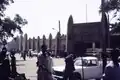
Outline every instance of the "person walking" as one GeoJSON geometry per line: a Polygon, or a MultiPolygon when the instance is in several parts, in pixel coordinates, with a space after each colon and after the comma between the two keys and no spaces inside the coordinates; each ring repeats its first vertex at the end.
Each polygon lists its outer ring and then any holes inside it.
{"type": "Polygon", "coordinates": [[[23,58],[25,62],[26,60],[27,50],[26,52],[26,49],[23,53],[23,58]]]}
{"type": "Polygon", "coordinates": [[[52,66],[53,64],[52,59],[47,53],[47,46],[46,45],[42,45],[41,50],[42,48],[42,54],[38,56],[37,64],[38,68],[37,72],[38,76],[37,75],[37,80],[52,80],[52,72],[53,74],[52,66]]]}
{"type": "Polygon", "coordinates": [[[11,60],[11,70],[12,76],[14,79],[17,75],[16,66],[16,62],[15,53],[16,53],[14,49],[11,51],[11,56],[10,54],[11,60]]]}
{"type": "Polygon", "coordinates": [[[118,56],[120,55],[119,50],[118,51],[115,47],[111,53],[111,56],[112,62],[110,63],[106,66],[104,75],[103,80],[120,80],[120,66],[118,62],[118,56]]]}
{"type": "Polygon", "coordinates": [[[74,64],[74,60],[73,62],[74,56],[73,54],[69,54],[65,59],[65,65],[66,63],[65,68],[63,79],[64,80],[69,80],[67,79],[71,80],[75,80],[73,78],[73,73],[75,69],[74,64]]]}

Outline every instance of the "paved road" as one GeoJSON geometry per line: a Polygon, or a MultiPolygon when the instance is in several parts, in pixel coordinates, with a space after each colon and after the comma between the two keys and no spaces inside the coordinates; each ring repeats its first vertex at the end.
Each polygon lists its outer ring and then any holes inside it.
{"type": "MultiPolygon", "coordinates": [[[[27,57],[26,61],[25,62],[22,58],[21,59],[19,54],[16,54],[17,64],[17,71],[20,73],[25,73],[26,77],[31,80],[37,80],[37,76],[36,71],[37,71],[36,62],[37,61],[36,57],[30,58],[27,57]]],[[[59,65],[64,65],[64,59],[59,59],[53,58],[53,60],[54,66],[59,65]]]]}
{"type": "Polygon", "coordinates": [[[17,71],[20,73],[25,73],[26,77],[31,80],[37,80],[37,76],[36,71],[37,71],[36,62],[36,58],[30,58],[32,59],[28,58],[27,59],[25,62],[21,57],[20,59],[20,55],[16,54],[17,64],[17,71]]]}

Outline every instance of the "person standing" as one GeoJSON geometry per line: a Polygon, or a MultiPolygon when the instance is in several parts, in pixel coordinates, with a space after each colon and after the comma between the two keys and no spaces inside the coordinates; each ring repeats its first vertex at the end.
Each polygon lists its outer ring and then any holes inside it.
{"type": "Polygon", "coordinates": [[[6,56],[7,51],[6,47],[3,47],[1,52],[0,55],[0,79],[3,80],[9,80],[10,74],[10,64],[9,60],[6,56]]]}
{"type": "Polygon", "coordinates": [[[17,75],[16,66],[16,62],[15,53],[16,53],[14,49],[11,51],[11,56],[10,54],[11,60],[11,70],[12,76],[14,79],[17,75]]]}
{"type": "Polygon", "coordinates": [[[25,62],[26,60],[27,50],[26,52],[26,49],[23,53],[23,58],[25,62]]]}
{"type": "Polygon", "coordinates": [[[37,80],[52,80],[52,72],[53,74],[52,65],[53,63],[51,58],[47,53],[47,46],[46,45],[42,45],[41,50],[42,48],[42,54],[38,56],[37,64],[38,68],[37,72],[38,76],[37,75],[37,80]]]}
{"type": "Polygon", "coordinates": [[[104,75],[103,80],[120,80],[120,66],[118,62],[118,56],[120,55],[119,50],[118,51],[115,47],[111,53],[111,56],[112,62],[110,63],[106,66],[104,75]]]}
{"type": "Polygon", "coordinates": [[[75,69],[74,64],[74,60],[73,62],[74,57],[73,54],[69,54],[65,59],[65,65],[66,63],[65,68],[63,79],[64,80],[69,80],[67,79],[72,80],[74,79],[72,79],[73,77],[73,73],[75,69]]]}
{"type": "Polygon", "coordinates": [[[30,49],[29,51],[29,58],[33,57],[32,56],[32,53],[30,49]]]}

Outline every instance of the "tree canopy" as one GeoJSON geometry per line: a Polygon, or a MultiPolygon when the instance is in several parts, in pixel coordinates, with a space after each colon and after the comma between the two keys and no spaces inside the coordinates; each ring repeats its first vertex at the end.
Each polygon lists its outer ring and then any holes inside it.
{"type": "MultiPolygon", "coordinates": [[[[103,8],[105,12],[110,12],[114,10],[119,11],[120,9],[120,0],[104,0],[105,2],[104,3],[104,7],[103,8]]],[[[101,6],[101,8],[102,8],[102,7],[101,6]]]]}
{"type": "Polygon", "coordinates": [[[4,13],[5,9],[6,11],[7,5],[11,5],[10,4],[15,2],[12,0],[0,0],[0,40],[1,42],[4,41],[10,37],[14,37],[14,33],[17,31],[20,31],[18,32],[22,33],[22,31],[21,27],[27,24],[28,23],[26,19],[24,19],[18,14],[15,15],[14,19],[10,19],[10,17],[6,17],[6,15],[4,13]]]}
{"type": "Polygon", "coordinates": [[[118,32],[120,33],[120,31],[117,30],[120,30],[119,28],[120,28],[119,24],[120,26],[120,17],[118,13],[120,13],[120,0],[103,0],[105,1],[104,4],[105,5],[102,5],[101,4],[100,11],[101,13],[102,11],[102,6],[103,6],[103,11],[108,15],[109,25],[110,23],[110,28],[112,31],[112,33],[117,33],[115,32],[119,33],[118,32]],[[111,23],[110,20],[114,19],[112,18],[116,18],[116,19],[115,23],[111,23]],[[111,19],[109,19],[109,16],[111,12],[115,13],[113,14],[111,19]]]}

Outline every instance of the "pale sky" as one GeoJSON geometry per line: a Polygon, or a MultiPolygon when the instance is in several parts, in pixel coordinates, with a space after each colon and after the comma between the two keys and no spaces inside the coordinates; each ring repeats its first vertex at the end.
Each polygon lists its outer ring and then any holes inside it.
{"type": "Polygon", "coordinates": [[[73,17],[74,23],[81,23],[86,22],[86,3],[87,5],[87,21],[89,22],[93,22],[100,21],[101,19],[101,17],[99,13],[99,9],[101,2],[101,0],[13,0],[16,2],[8,6],[8,7],[6,11],[7,16],[10,16],[12,18],[16,13],[23,17],[23,18],[27,19],[28,23],[27,25],[22,28],[24,33],[27,33],[29,37],[35,37],[40,36],[42,39],[42,35],[45,34],[47,38],[50,32],[54,37],[58,31],[56,31],[51,28],[56,28],[54,29],[58,30],[58,20],[60,20],[61,24],[61,32],[64,34],[66,34],[67,30],[67,25],[69,16],[72,15],[73,17]]]}

